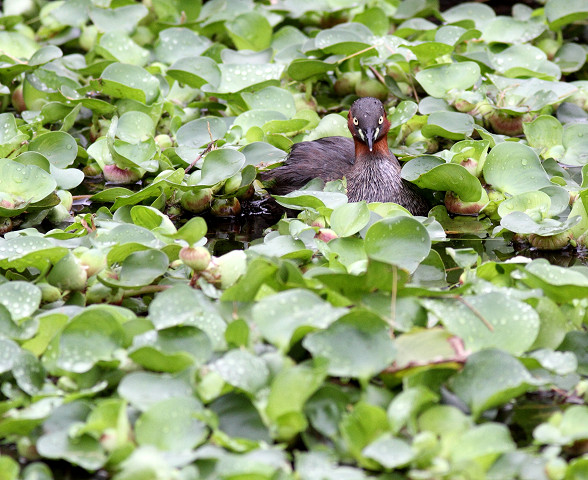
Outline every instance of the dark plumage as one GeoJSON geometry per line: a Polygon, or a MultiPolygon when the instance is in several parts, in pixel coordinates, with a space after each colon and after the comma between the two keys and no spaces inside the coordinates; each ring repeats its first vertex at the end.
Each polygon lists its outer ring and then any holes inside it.
{"type": "Polygon", "coordinates": [[[353,202],[364,200],[368,202],[394,202],[400,204],[416,215],[426,215],[428,211],[428,204],[419,194],[416,187],[402,179],[400,175],[401,168],[397,159],[390,151],[387,144],[387,133],[390,127],[383,105],[379,100],[371,97],[363,97],[354,102],[348,114],[348,127],[354,139],[342,137],[328,137],[313,141],[301,142],[293,145],[284,165],[262,174],[262,179],[268,182],[269,189],[274,193],[283,195],[301,187],[314,178],[319,178],[328,181],[346,177],[348,199],[353,202]]]}

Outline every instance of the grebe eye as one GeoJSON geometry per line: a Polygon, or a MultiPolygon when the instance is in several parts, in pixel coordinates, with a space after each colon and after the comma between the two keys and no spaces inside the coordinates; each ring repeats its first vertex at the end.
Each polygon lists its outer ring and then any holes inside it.
{"type": "Polygon", "coordinates": [[[353,117],[353,121],[354,125],[358,125],[358,121],[357,117],[353,117]]]}
{"type": "Polygon", "coordinates": [[[380,116],[379,120],[379,124],[382,124],[383,122],[383,116],[380,116]]]}

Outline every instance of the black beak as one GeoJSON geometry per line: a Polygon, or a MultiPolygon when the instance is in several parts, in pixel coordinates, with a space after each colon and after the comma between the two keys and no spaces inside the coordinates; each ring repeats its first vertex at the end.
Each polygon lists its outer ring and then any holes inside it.
{"type": "Polygon", "coordinates": [[[370,151],[371,152],[373,148],[374,130],[370,128],[369,127],[366,131],[366,142],[370,151]]]}

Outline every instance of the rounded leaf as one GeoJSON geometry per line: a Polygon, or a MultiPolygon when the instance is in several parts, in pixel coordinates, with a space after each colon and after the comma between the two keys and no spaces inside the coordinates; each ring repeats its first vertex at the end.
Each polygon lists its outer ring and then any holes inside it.
{"type": "Polygon", "coordinates": [[[380,220],[372,225],[368,230],[365,237],[365,249],[369,258],[400,267],[412,272],[418,267],[419,263],[428,256],[431,246],[431,240],[425,227],[418,221],[412,218],[403,216],[397,216],[380,220]]]}

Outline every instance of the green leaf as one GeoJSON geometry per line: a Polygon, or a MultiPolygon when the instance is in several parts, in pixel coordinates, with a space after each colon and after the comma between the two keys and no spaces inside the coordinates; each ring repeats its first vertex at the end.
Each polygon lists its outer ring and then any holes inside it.
{"type": "Polygon", "coordinates": [[[59,348],[57,360],[58,367],[69,372],[82,373],[89,371],[98,361],[114,361],[113,355],[116,349],[123,347],[124,343],[124,333],[119,322],[106,308],[98,308],[85,310],[71,320],[62,332],[59,338],[59,348]]]}
{"type": "Polygon", "coordinates": [[[0,159],[0,215],[10,217],[22,213],[30,203],[39,202],[52,193],[57,186],[55,180],[46,172],[42,169],[34,165],[23,165],[9,159],[0,159]]]}
{"type": "Polygon", "coordinates": [[[49,132],[34,138],[29,145],[29,150],[38,152],[45,156],[49,161],[53,165],[60,168],[64,168],[72,164],[76,158],[78,150],[76,142],[72,136],[64,132],[49,132]]]}
{"type": "Polygon", "coordinates": [[[457,462],[465,462],[475,460],[483,462],[489,459],[491,461],[499,456],[508,452],[516,450],[516,445],[512,439],[509,430],[505,425],[494,423],[487,423],[473,428],[462,434],[457,441],[453,444],[450,455],[452,461],[457,462]]]}
{"type": "Polygon", "coordinates": [[[13,321],[17,322],[32,315],[39,307],[41,302],[41,290],[35,285],[22,281],[14,281],[0,285],[0,304],[4,306],[9,311],[13,321]]]}
{"type": "Polygon", "coordinates": [[[221,348],[225,345],[224,334],[226,327],[226,323],[217,311],[215,307],[201,292],[184,285],[177,285],[160,293],[149,305],[149,319],[157,329],[181,325],[198,327],[208,335],[212,342],[215,349],[221,348]]]}
{"type": "Polygon", "coordinates": [[[204,441],[207,435],[207,429],[204,422],[195,418],[202,410],[202,405],[194,398],[171,398],[155,403],[138,418],[135,427],[136,440],[139,445],[152,445],[164,451],[181,453],[192,449],[204,441]]]}
{"type": "MultiPolygon", "coordinates": [[[[175,27],[162,30],[159,34],[159,38],[156,44],[154,53],[158,61],[168,64],[172,64],[183,59],[196,57],[200,57],[205,50],[211,46],[212,42],[207,38],[194,32],[191,29],[183,27],[175,27]]],[[[195,4],[197,2],[190,2],[195,4]]]]}
{"type": "Polygon", "coordinates": [[[392,341],[388,334],[388,325],[377,316],[367,312],[355,311],[337,320],[324,330],[307,335],[302,342],[303,346],[315,357],[325,357],[329,362],[328,373],[332,376],[357,378],[366,381],[391,364],[395,356],[395,349],[392,341]]]}
{"type": "Polygon", "coordinates": [[[464,401],[468,404],[475,418],[479,417],[485,410],[502,405],[525,392],[535,389],[542,382],[534,379],[531,375],[517,359],[502,351],[489,349],[480,351],[470,356],[463,370],[452,378],[451,386],[454,392],[464,401]],[[489,378],[494,380],[489,382],[489,378]]]}
{"type": "Polygon", "coordinates": [[[501,191],[513,195],[539,189],[551,185],[548,177],[536,153],[529,147],[520,143],[510,142],[505,142],[495,146],[489,153],[483,168],[485,180],[495,188],[501,191]]]}
{"type": "Polygon", "coordinates": [[[93,86],[104,94],[114,98],[121,98],[135,100],[147,104],[151,104],[156,100],[160,93],[159,88],[159,82],[155,77],[139,66],[119,63],[113,63],[105,68],[101,76],[98,80],[92,82],[93,86]]]}
{"type": "Polygon", "coordinates": [[[527,351],[534,341],[538,334],[540,325],[539,318],[535,310],[525,303],[508,297],[504,297],[498,293],[488,293],[488,294],[464,297],[463,301],[453,300],[423,300],[423,306],[440,319],[449,331],[463,339],[467,349],[474,351],[490,348],[500,348],[512,354],[519,355],[527,351]]]}
{"type": "Polygon", "coordinates": [[[107,272],[104,272],[99,275],[99,280],[105,284],[112,287],[129,288],[135,288],[151,284],[156,279],[165,273],[169,265],[169,260],[167,256],[164,252],[152,249],[133,252],[125,258],[121,265],[119,273],[114,276],[107,272]]]}
{"type": "Polygon", "coordinates": [[[198,185],[211,186],[232,176],[241,170],[245,163],[245,156],[240,152],[230,149],[216,149],[207,154],[202,165],[202,176],[198,185]]]}
{"type": "Polygon", "coordinates": [[[101,38],[95,50],[107,59],[114,60],[122,63],[136,65],[141,67],[145,65],[149,58],[149,51],[138,46],[129,36],[116,32],[106,32],[101,38]]]}
{"type": "Polygon", "coordinates": [[[269,371],[265,362],[260,358],[244,350],[231,350],[222,357],[211,364],[210,368],[219,374],[225,382],[233,386],[253,395],[261,389],[266,386],[269,379],[269,371]]]}
{"type": "Polygon", "coordinates": [[[426,136],[440,136],[454,140],[458,140],[471,135],[473,131],[474,123],[472,116],[463,113],[455,112],[449,112],[442,111],[431,113],[427,120],[427,124],[422,127],[422,133],[426,136]]]}
{"type": "Polygon", "coordinates": [[[359,202],[357,203],[351,203],[342,205],[335,208],[331,214],[329,221],[333,229],[339,237],[344,237],[352,235],[363,229],[367,224],[370,218],[369,210],[365,202],[359,202]]]}
{"type": "Polygon", "coordinates": [[[316,360],[311,363],[305,363],[281,370],[275,377],[271,385],[265,411],[270,421],[275,425],[277,439],[288,440],[306,428],[307,423],[303,410],[304,404],[320,386],[327,376],[327,366],[325,360],[316,360]]]}
{"type": "Polygon", "coordinates": [[[431,241],[425,227],[418,221],[409,217],[399,216],[380,220],[372,225],[368,230],[365,237],[365,251],[371,259],[394,265],[412,272],[417,268],[418,264],[428,256],[431,246],[431,241]]]}
{"type": "Polygon", "coordinates": [[[111,9],[94,7],[90,8],[88,13],[90,18],[99,30],[103,32],[116,31],[122,31],[128,34],[132,33],[135,29],[138,22],[148,14],[147,8],[141,4],[133,4],[111,9]]]}
{"type": "Polygon", "coordinates": [[[309,332],[318,329],[323,329],[327,327],[338,318],[345,314],[345,310],[341,308],[336,308],[310,291],[299,289],[292,289],[264,298],[255,304],[252,311],[252,318],[263,337],[282,350],[287,350],[289,346],[297,341],[309,332]]]}
{"type": "Polygon", "coordinates": [[[168,75],[180,82],[194,88],[199,88],[206,84],[210,84],[214,88],[218,87],[221,79],[221,73],[219,68],[213,60],[207,57],[186,57],[176,60],[167,71],[168,75]]]}
{"type": "Polygon", "coordinates": [[[477,82],[481,75],[480,68],[476,62],[461,62],[459,63],[445,64],[425,69],[418,72],[415,77],[428,94],[437,97],[442,98],[446,96],[450,90],[465,90],[471,87],[477,82]]]}
{"type": "Polygon", "coordinates": [[[259,51],[269,47],[272,34],[272,28],[267,19],[262,15],[256,12],[250,12],[239,15],[231,21],[226,23],[225,25],[232,40],[239,50],[248,50],[259,51]]]}
{"type": "Polygon", "coordinates": [[[515,44],[528,42],[539,36],[547,28],[545,24],[541,22],[531,21],[526,21],[518,20],[514,18],[505,16],[498,16],[485,25],[483,29],[482,39],[488,43],[510,43],[515,44]]]}
{"type": "Polygon", "coordinates": [[[367,458],[374,460],[387,469],[396,469],[408,465],[414,459],[416,454],[408,443],[403,440],[396,438],[389,434],[384,434],[376,440],[363,449],[362,454],[367,458]]]}
{"type": "Polygon", "coordinates": [[[135,337],[132,347],[129,351],[129,357],[135,362],[151,370],[174,373],[179,372],[193,365],[199,366],[205,363],[212,354],[212,345],[208,335],[201,330],[191,326],[180,326],[161,329],[156,332],[148,331],[135,337]]]}
{"type": "Polygon", "coordinates": [[[583,20],[588,17],[588,3],[584,0],[572,0],[568,1],[560,0],[548,0],[545,6],[545,15],[549,23],[550,28],[554,30],[558,29],[570,23],[583,20]]]}
{"type": "Polygon", "coordinates": [[[129,373],[123,377],[118,386],[117,391],[119,395],[140,411],[144,411],[161,401],[170,398],[192,397],[193,393],[192,388],[185,380],[165,374],[140,371],[129,373]]]}

